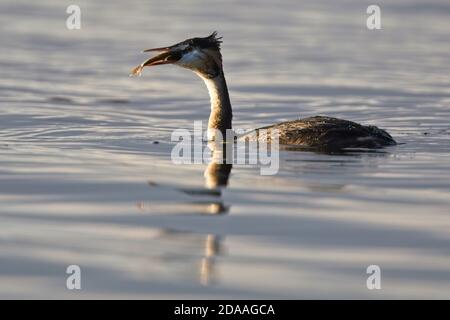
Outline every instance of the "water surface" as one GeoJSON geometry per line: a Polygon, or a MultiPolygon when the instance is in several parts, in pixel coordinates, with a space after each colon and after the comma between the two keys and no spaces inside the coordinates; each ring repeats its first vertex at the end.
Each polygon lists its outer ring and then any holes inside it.
{"type": "Polygon", "coordinates": [[[382,31],[369,31],[365,25],[367,1],[261,1],[246,4],[236,1],[109,1],[77,1],[82,10],[82,30],[70,31],[65,28],[66,4],[53,0],[35,2],[6,0],[0,4],[0,180],[0,298],[450,298],[450,20],[450,6],[446,0],[378,2],[382,9],[382,31]],[[142,78],[128,78],[130,69],[147,57],[138,51],[146,48],[168,45],[193,36],[205,36],[216,29],[224,37],[223,56],[234,112],[234,126],[247,129],[285,120],[319,114],[340,117],[385,128],[402,144],[377,151],[333,155],[282,150],[279,174],[261,177],[259,167],[233,166],[226,189],[214,193],[204,173],[206,165],[174,165],[170,159],[172,130],[179,128],[193,129],[193,120],[206,120],[209,110],[207,93],[201,81],[188,71],[169,66],[145,70],[142,78]],[[66,268],[73,263],[82,268],[82,291],[66,290],[66,268]],[[366,267],[375,264],[382,268],[382,291],[366,289],[366,267]]]}

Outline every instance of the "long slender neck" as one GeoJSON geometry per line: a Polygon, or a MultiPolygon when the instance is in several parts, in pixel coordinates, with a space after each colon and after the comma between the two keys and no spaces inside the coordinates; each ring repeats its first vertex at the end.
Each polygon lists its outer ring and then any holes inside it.
{"type": "Polygon", "coordinates": [[[222,70],[219,75],[214,78],[210,79],[205,77],[202,77],[208,89],[210,97],[211,103],[211,111],[208,124],[208,135],[212,140],[214,135],[210,134],[218,130],[222,133],[223,138],[225,139],[226,130],[232,128],[232,109],[228,92],[226,81],[222,70]]]}

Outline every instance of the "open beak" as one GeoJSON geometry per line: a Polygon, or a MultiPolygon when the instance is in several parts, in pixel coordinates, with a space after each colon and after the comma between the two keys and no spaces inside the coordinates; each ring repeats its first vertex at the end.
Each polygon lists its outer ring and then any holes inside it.
{"type": "Polygon", "coordinates": [[[130,76],[139,76],[145,66],[151,66],[176,63],[175,62],[181,58],[181,54],[177,51],[169,47],[163,47],[161,48],[156,48],[144,50],[143,52],[151,52],[156,51],[161,53],[145,61],[131,71],[130,76]]]}

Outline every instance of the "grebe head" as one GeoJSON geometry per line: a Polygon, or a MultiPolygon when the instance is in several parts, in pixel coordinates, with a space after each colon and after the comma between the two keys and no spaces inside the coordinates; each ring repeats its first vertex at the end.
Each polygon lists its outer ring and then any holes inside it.
{"type": "Polygon", "coordinates": [[[166,64],[174,64],[191,70],[203,78],[210,79],[217,77],[222,72],[222,59],[220,51],[221,38],[217,36],[217,32],[213,32],[210,36],[201,38],[202,37],[191,38],[171,46],[144,50],[144,52],[159,52],[159,54],[147,60],[133,70],[130,75],[140,75],[144,67],[166,64]]]}

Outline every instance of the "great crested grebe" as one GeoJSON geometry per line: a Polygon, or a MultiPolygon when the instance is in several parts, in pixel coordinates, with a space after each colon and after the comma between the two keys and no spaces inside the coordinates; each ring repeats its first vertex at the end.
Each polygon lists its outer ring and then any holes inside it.
{"type": "MultiPolygon", "coordinates": [[[[159,54],[147,60],[132,70],[131,75],[139,75],[144,67],[166,64],[174,64],[191,70],[203,79],[208,89],[211,101],[211,111],[208,124],[208,131],[214,132],[218,130],[225,136],[225,131],[232,128],[232,110],[226,82],[224,75],[220,47],[222,42],[215,32],[207,37],[192,38],[171,46],[144,50],[144,52],[160,52],[159,54]]],[[[256,130],[266,129],[268,130],[277,129],[279,134],[279,143],[283,145],[292,145],[310,148],[331,149],[358,148],[375,148],[397,144],[393,138],[385,131],[374,126],[364,126],[354,122],[325,116],[316,116],[307,118],[288,121],[257,129],[256,130]]]]}

